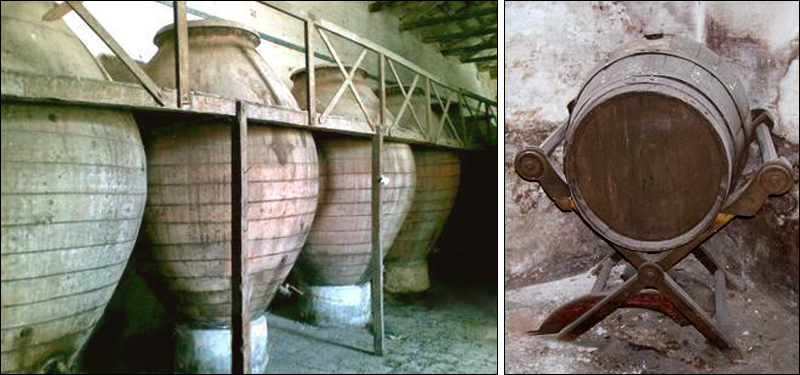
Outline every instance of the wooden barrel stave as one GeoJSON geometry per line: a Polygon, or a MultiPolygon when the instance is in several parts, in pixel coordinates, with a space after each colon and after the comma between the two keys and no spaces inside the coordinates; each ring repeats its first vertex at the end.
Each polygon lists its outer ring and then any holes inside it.
{"type": "Polygon", "coordinates": [[[735,186],[748,152],[748,145],[753,136],[753,129],[748,121],[749,111],[743,87],[720,57],[698,43],[674,37],[667,37],[659,40],[635,41],[616,49],[590,75],[580,92],[571,111],[565,151],[565,172],[576,207],[589,224],[602,235],[621,246],[643,251],[659,251],[686,243],[709,225],[735,186]]]}

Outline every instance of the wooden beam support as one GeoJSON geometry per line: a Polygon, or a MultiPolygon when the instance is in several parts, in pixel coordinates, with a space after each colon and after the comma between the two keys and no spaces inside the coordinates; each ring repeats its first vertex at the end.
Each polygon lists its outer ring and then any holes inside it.
{"type": "Polygon", "coordinates": [[[379,12],[386,9],[399,6],[402,3],[399,1],[376,1],[369,5],[369,11],[372,12],[379,12]]]}
{"type": "Polygon", "coordinates": [[[490,41],[468,46],[451,47],[451,48],[442,49],[441,52],[444,56],[466,53],[476,53],[485,50],[498,48],[498,44],[497,40],[490,40],[490,41]]]}
{"type": "MultiPolygon", "coordinates": [[[[71,6],[66,1],[55,6],[42,16],[42,20],[47,21],[52,21],[57,20],[62,18],[72,10],[71,6]]],[[[83,3],[83,1],[77,1],[77,3],[83,3]]]]}
{"type": "Polygon", "coordinates": [[[123,49],[91,13],[82,5],[80,1],[67,1],[66,3],[71,7],[123,63],[136,78],[140,81],[147,91],[151,94],[158,104],[163,106],[165,102],[162,95],[162,90],[123,49]]]}
{"type": "Polygon", "coordinates": [[[487,61],[495,61],[498,59],[498,55],[494,53],[494,55],[481,56],[462,59],[461,60],[462,63],[471,63],[487,61]]]}
{"type": "Polygon", "coordinates": [[[186,1],[173,1],[174,27],[174,37],[176,42],[175,55],[175,62],[176,60],[175,70],[177,97],[176,101],[179,108],[184,108],[190,105],[191,101],[189,97],[190,86],[189,67],[189,52],[188,31],[186,15],[186,1]]]}
{"type": "Polygon", "coordinates": [[[431,79],[426,77],[425,95],[426,97],[426,124],[425,131],[423,135],[426,139],[430,140],[430,136],[432,128],[432,108],[431,103],[432,105],[431,96],[431,79]]]}
{"type": "Polygon", "coordinates": [[[313,32],[314,30],[314,19],[306,19],[304,22],[305,59],[306,69],[306,99],[309,125],[314,126],[316,122],[315,76],[313,32]]]}
{"type": "Polygon", "coordinates": [[[442,1],[417,1],[419,2],[414,2],[410,5],[406,7],[406,12],[400,19],[401,23],[404,22],[411,22],[428,16],[433,13],[438,6],[444,2],[442,1]]]}
{"type": "Polygon", "coordinates": [[[372,170],[371,193],[371,249],[372,253],[370,262],[371,274],[371,307],[374,344],[374,353],[379,356],[383,356],[385,348],[384,343],[383,277],[383,251],[381,243],[381,213],[382,167],[381,160],[383,144],[383,128],[386,123],[385,108],[386,104],[385,69],[385,55],[379,54],[379,68],[380,86],[379,90],[380,110],[379,120],[375,125],[375,132],[372,145],[372,170]]]}
{"type": "Polygon", "coordinates": [[[468,31],[446,34],[434,35],[430,35],[423,38],[423,43],[436,43],[448,41],[461,40],[467,39],[480,36],[491,35],[499,33],[497,27],[492,28],[483,29],[468,31]]]}
{"type": "Polygon", "coordinates": [[[236,103],[236,123],[232,124],[231,131],[231,151],[232,169],[231,192],[232,223],[231,244],[232,259],[231,263],[232,325],[231,348],[232,348],[231,369],[231,374],[251,374],[250,357],[250,323],[249,308],[248,261],[247,220],[246,216],[248,195],[247,176],[247,148],[248,144],[247,113],[246,104],[239,99],[236,103]]]}
{"type": "Polygon", "coordinates": [[[441,16],[421,19],[419,20],[401,23],[399,29],[403,31],[432,26],[445,24],[450,22],[459,21],[492,15],[497,16],[498,7],[490,7],[486,8],[473,10],[468,10],[450,15],[441,16]]]}

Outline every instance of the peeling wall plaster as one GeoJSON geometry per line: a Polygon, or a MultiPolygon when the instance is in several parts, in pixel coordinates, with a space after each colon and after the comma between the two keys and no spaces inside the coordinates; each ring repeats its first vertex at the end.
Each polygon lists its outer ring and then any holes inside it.
{"type": "MultiPolygon", "coordinates": [[[[609,248],[574,214],[559,211],[537,184],[521,181],[513,171],[513,157],[527,144],[538,144],[561,123],[567,119],[566,104],[577,92],[585,76],[603,56],[620,44],[650,33],[672,33],[703,42],[731,64],[747,88],[751,106],[761,106],[772,110],[779,120],[774,132],[780,139],[779,154],[790,157],[795,173],[795,187],[790,195],[797,191],[798,109],[798,2],[653,2],[505,2],[505,193],[505,287],[515,287],[577,273],[600,258],[609,248]]],[[[738,220],[734,236],[743,242],[784,238],[787,230],[797,237],[797,206],[795,198],[789,213],[777,214],[773,206],[783,204],[773,197],[769,207],[760,213],[767,224],[757,224],[752,220],[738,220]]],[[[797,258],[797,244],[787,243],[792,257],[797,258]]],[[[748,251],[744,243],[741,251],[748,251]]]]}

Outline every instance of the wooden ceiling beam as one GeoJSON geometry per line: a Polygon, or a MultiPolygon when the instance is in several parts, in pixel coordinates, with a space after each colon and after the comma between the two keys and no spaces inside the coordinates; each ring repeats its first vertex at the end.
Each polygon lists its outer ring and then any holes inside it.
{"type": "Polygon", "coordinates": [[[457,40],[463,40],[475,37],[489,35],[496,35],[498,31],[497,27],[484,29],[475,30],[453,33],[436,35],[432,35],[426,36],[423,40],[423,42],[428,43],[434,43],[457,40]]]}
{"type": "Polygon", "coordinates": [[[372,12],[379,12],[386,9],[399,6],[401,3],[401,1],[375,1],[369,5],[369,11],[372,12]]]}
{"type": "Polygon", "coordinates": [[[477,9],[471,10],[467,10],[450,15],[427,18],[406,22],[401,22],[399,30],[404,31],[431,26],[435,26],[453,22],[482,17],[492,15],[497,16],[497,7],[490,7],[488,8],[477,9]]]}
{"type": "Polygon", "coordinates": [[[456,47],[446,48],[441,50],[441,53],[446,56],[451,55],[472,53],[473,54],[486,50],[491,49],[497,49],[498,45],[496,40],[493,39],[486,42],[481,43],[473,45],[456,47]]]}
{"type": "Polygon", "coordinates": [[[497,60],[498,56],[497,54],[493,54],[495,55],[482,56],[478,57],[473,57],[459,60],[463,63],[472,63],[497,60]]]}

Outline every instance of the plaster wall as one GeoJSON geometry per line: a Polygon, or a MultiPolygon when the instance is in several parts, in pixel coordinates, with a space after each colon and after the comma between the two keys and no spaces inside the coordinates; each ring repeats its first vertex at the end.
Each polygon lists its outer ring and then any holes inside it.
{"type": "MultiPolygon", "coordinates": [[[[603,256],[610,248],[586,226],[576,214],[560,212],[537,184],[522,181],[513,170],[513,157],[526,145],[538,144],[567,119],[567,104],[577,93],[585,77],[599,60],[618,45],[651,33],[672,33],[703,42],[731,64],[747,89],[751,107],[759,106],[769,108],[779,120],[773,132],[780,154],[787,157],[794,166],[795,186],[785,198],[772,198],[756,219],[737,219],[731,233],[745,255],[745,269],[775,258],[772,254],[780,253],[780,260],[787,265],[786,276],[797,285],[797,246],[798,54],[798,2],[610,2],[596,1],[591,2],[505,2],[505,144],[504,165],[505,187],[505,280],[507,289],[577,273],[603,256]]],[[[554,152],[560,159],[561,149],[554,152]]]]}

